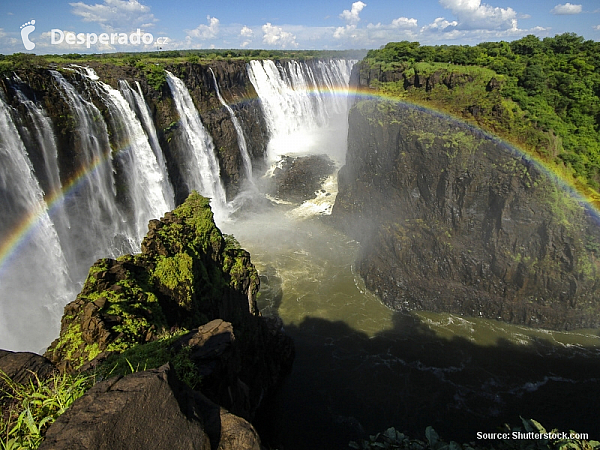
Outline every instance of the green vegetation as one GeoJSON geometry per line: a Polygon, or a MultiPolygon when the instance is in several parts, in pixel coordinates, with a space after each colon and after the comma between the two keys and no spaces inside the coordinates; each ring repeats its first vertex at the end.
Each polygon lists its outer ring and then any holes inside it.
{"type": "Polygon", "coordinates": [[[185,328],[172,333],[166,333],[155,341],[133,347],[121,353],[112,354],[98,367],[98,374],[102,379],[117,375],[123,375],[156,368],[170,362],[179,378],[191,388],[196,390],[200,388],[202,379],[196,366],[190,358],[191,347],[185,346],[176,351],[172,346],[175,342],[188,332],[185,328]]]}
{"type": "Polygon", "coordinates": [[[385,432],[370,436],[369,441],[355,442],[351,441],[348,447],[359,450],[391,449],[404,450],[482,450],[491,448],[497,450],[595,450],[600,449],[600,442],[583,438],[572,430],[568,433],[562,433],[555,429],[548,432],[538,421],[521,418],[523,427],[512,428],[506,424],[499,431],[495,432],[495,438],[490,441],[482,440],[463,444],[459,444],[453,441],[447,442],[443,441],[432,427],[427,427],[425,433],[426,441],[412,439],[393,428],[389,428],[385,432]]]}
{"type": "Polygon", "coordinates": [[[530,152],[545,163],[560,176],[568,180],[593,202],[600,206],[600,73],[600,43],[583,39],[571,32],[540,40],[532,34],[514,42],[487,42],[472,46],[422,46],[418,43],[406,41],[388,44],[381,49],[369,51],[361,66],[362,73],[370,73],[370,86],[389,96],[432,107],[459,117],[495,134],[530,152]]]}
{"type": "Polygon", "coordinates": [[[192,297],[194,290],[193,259],[186,253],[178,253],[172,257],[161,257],[158,261],[154,271],[154,275],[160,282],[174,293],[180,306],[189,308],[192,301],[192,297]]]}
{"type": "MultiPolygon", "coordinates": [[[[95,288],[97,281],[96,277],[107,270],[108,259],[100,260],[91,268],[83,290],[78,299],[84,306],[75,317],[67,313],[59,341],[52,349],[52,353],[59,352],[69,361],[74,370],[94,358],[103,351],[123,351],[139,343],[145,342],[149,333],[157,333],[167,328],[167,322],[147,274],[143,272],[139,273],[125,272],[125,277],[117,282],[109,289],[99,290],[95,288]],[[115,323],[110,330],[116,337],[107,345],[107,336],[103,336],[100,330],[97,336],[90,336],[90,330],[82,330],[82,323],[91,319],[95,311],[100,311],[106,316],[112,317],[115,323]]],[[[126,254],[118,261],[131,263],[135,262],[135,257],[126,254]]]]}
{"type": "Polygon", "coordinates": [[[64,375],[55,374],[48,379],[42,381],[35,375],[31,378],[28,384],[19,384],[10,379],[7,375],[0,371],[0,396],[3,402],[0,420],[0,449],[6,450],[37,449],[41,443],[48,427],[62,414],[70,407],[73,402],[84,394],[94,384],[94,377],[88,374],[64,375]]]}
{"type": "Polygon", "coordinates": [[[76,53],[66,54],[39,55],[22,53],[17,53],[10,55],[0,55],[0,74],[20,69],[41,67],[46,68],[50,64],[61,64],[98,62],[123,66],[136,66],[151,71],[151,76],[156,78],[153,87],[159,86],[161,77],[158,69],[151,69],[150,66],[163,66],[167,64],[174,64],[195,63],[204,64],[216,61],[249,61],[253,59],[286,59],[305,60],[327,58],[346,58],[359,59],[363,57],[366,52],[365,50],[347,50],[343,51],[323,50],[265,50],[225,49],[198,49],[194,50],[179,50],[127,53],[81,54],[76,53]]]}
{"type": "Polygon", "coordinates": [[[166,73],[164,69],[161,65],[157,64],[149,64],[145,66],[146,75],[149,85],[153,87],[155,90],[160,92],[166,83],[166,73]]]}

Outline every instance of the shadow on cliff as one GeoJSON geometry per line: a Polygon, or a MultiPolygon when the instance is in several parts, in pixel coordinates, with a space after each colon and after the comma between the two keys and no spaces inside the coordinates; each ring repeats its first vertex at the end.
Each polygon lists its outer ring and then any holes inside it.
{"type": "Polygon", "coordinates": [[[446,339],[439,337],[416,317],[398,313],[394,317],[394,327],[372,337],[352,329],[346,323],[307,317],[298,325],[286,325],[286,331],[295,341],[297,354],[293,370],[276,401],[271,406],[271,414],[278,422],[260,431],[265,443],[279,449],[346,449],[349,441],[367,437],[391,426],[416,438],[422,438],[427,425],[433,426],[443,439],[464,442],[476,441],[476,431],[493,432],[504,423],[520,426],[520,416],[536,419],[548,429],[573,430],[597,439],[600,434],[600,427],[594,405],[600,403],[600,360],[589,351],[588,356],[578,355],[574,348],[556,348],[543,339],[528,345],[517,345],[502,339],[492,346],[479,346],[463,338],[446,339]]]}

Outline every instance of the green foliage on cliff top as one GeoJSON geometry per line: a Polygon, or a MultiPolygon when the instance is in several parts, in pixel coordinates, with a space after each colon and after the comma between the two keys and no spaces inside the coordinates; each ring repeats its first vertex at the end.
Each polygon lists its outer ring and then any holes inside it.
{"type": "Polygon", "coordinates": [[[9,73],[14,70],[24,68],[47,67],[50,63],[59,64],[100,62],[122,66],[131,66],[155,64],[174,64],[197,63],[204,64],[215,61],[249,61],[253,59],[288,59],[303,60],[333,58],[361,59],[367,51],[363,50],[271,50],[249,49],[194,49],[192,50],[171,50],[146,52],[124,53],[81,54],[77,53],[64,54],[38,55],[26,53],[16,53],[12,55],[0,55],[0,73],[9,73]]]}
{"type": "Polygon", "coordinates": [[[561,176],[571,180],[572,184],[591,200],[600,205],[600,68],[600,43],[583,39],[572,32],[541,40],[533,35],[511,42],[487,42],[472,46],[422,46],[416,42],[389,43],[383,49],[370,51],[361,66],[363,73],[402,73],[401,81],[385,82],[371,79],[371,86],[393,96],[433,107],[470,121],[533,153],[561,176]],[[405,83],[416,74],[420,77],[421,88],[415,88],[413,83],[405,83]]]}

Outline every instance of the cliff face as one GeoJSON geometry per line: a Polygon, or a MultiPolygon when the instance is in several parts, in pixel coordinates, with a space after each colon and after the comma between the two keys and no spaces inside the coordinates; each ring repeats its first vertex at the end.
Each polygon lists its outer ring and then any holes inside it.
{"type": "Polygon", "coordinates": [[[363,245],[357,266],[368,287],[396,310],[423,310],[452,312],[556,329],[599,326],[600,311],[597,255],[600,236],[597,224],[586,209],[536,166],[501,143],[490,139],[471,128],[431,113],[398,103],[363,101],[354,106],[350,112],[347,162],[339,174],[339,191],[333,214],[363,245]]]}

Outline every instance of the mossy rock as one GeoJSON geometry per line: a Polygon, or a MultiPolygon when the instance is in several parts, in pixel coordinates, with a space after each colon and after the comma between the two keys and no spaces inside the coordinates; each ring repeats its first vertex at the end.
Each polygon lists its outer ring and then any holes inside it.
{"type": "Polygon", "coordinates": [[[51,344],[45,355],[63,370],[77,369],[104,352],[122,352],[135,346],[156,340],[170,330],[191,329],[219,317],[236,324],[243,322],[245,316],[256,314],[255,298],[259,285],[259,278],[247,252],[236,245],[228,244],[214,222],[209,200],[194,191],[184,203],[161,219],[150,221],[149,231],[142,244],[142,253],[137,255],[125,255],[117,259],[101,259],[92,266],[83,288],[77,299],[66,306],[61,325],[60,337],[51,344]]]}

